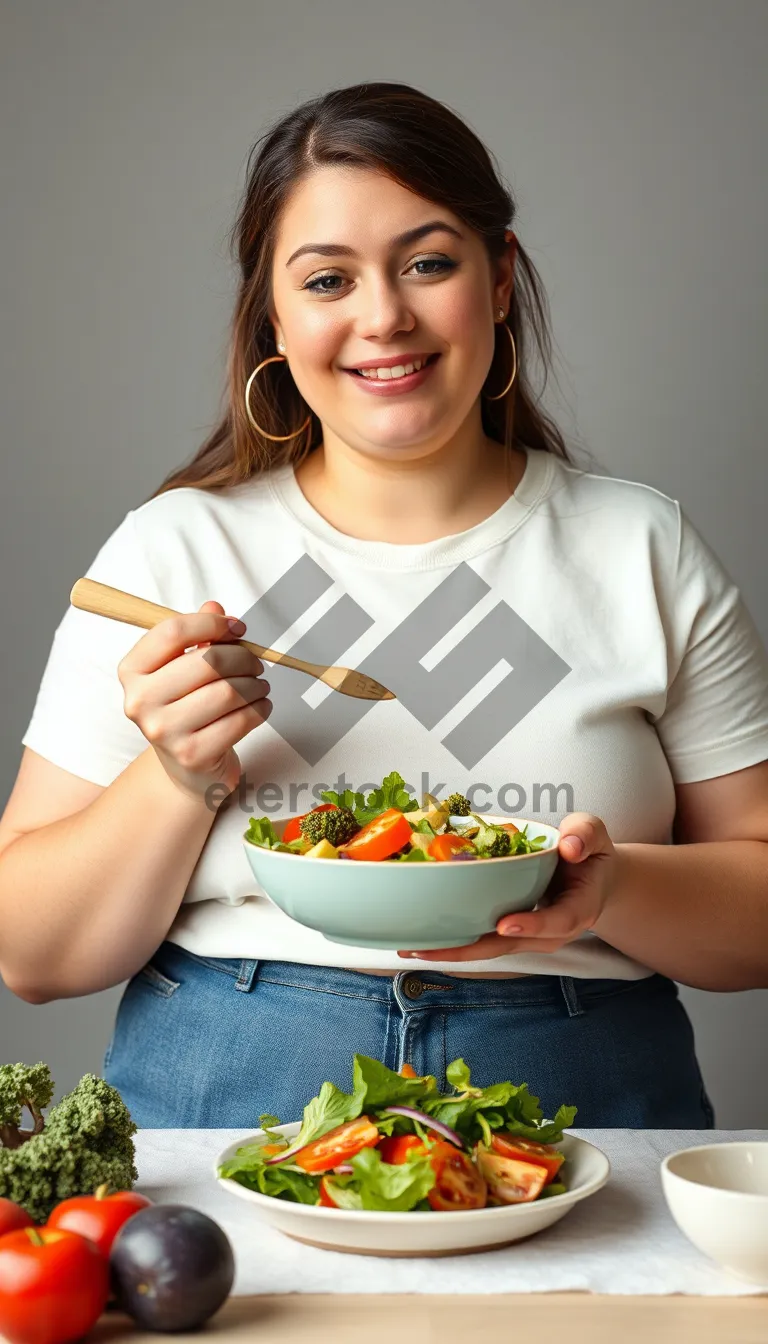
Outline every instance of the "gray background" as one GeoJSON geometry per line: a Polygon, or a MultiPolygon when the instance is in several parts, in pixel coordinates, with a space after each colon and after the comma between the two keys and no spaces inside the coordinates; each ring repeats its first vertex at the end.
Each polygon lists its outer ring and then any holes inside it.
{"type": "MultiPolygon", "coordinates": [[[[551,401],[568,433],[610,474],[646,482],[677,498],[732,573],[768,640],[765,506],[768,490],[764,419],[766,352],[766,112],[761,80],[768,54],[768,5],[762,0],[507,0],[358,3],[232,0],[3,0],[0,66],[2,322],[2,706],[0,712],[0,806],[11,791],[40,676],[72,585],[128,510],[149,495],[169,469],[192,455],[217,413],[234,278],[225,249],[249,147],[268,121],[317,93],[370,78],[410,82],[457,110],[490,146],[519,201],[518,232],[540,268],[551,299],[561,388],[551,401]]],[[[683,990],[720,1127],[768,1126],[768,1078],[763,1067],[767,992],[722,995],[683,990]]],[[[60,1092],[100,1064],[120,990],[39,1007],[22,1003],[0,985],[0,1060],[50,1061],[60,1092]]]]}

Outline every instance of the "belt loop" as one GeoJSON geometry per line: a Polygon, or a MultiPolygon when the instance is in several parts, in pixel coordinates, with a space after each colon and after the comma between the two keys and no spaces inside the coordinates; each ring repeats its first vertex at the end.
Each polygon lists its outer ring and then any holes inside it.
{"type": "Polygon", "coordinates": [[[258,959],[243,959],[240,964],[240,970],[235,985],[236,989],[243,992],[249,992],[252,988],[257,972],[259,964],[258,959]]]}
{"type": "Polygon", "coordinates": [[[574,978],[567,976],[560,976],[560,985],[570,1017],[583,1015],[585,1011],[579,999],[574,978]]]}

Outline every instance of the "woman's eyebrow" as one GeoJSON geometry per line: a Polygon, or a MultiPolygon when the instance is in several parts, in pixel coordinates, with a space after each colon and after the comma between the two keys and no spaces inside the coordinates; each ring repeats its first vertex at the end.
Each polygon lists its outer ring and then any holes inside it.
{"type": "MultiPolygon", "coordinates": [[[[445,232],[464,242],[464,235],[451,225],[441,220],[433,220],[402,233],[391,240],[390,247],[395,248],[401,247],[418,240],[430,233],[438,231],[445,232]]],[[[356,256],[355,250],[342,244],[326,243],[312,243],[303,245],[294,252],[286,263],[286,268],[301,256],[307,253],[314,253],[325,256],[336,255],[356,256]]]]}

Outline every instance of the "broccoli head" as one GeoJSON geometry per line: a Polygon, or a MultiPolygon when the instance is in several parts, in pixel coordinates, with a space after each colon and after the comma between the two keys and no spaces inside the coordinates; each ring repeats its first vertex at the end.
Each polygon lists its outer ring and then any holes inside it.
{"type": "Polygon", "coordinates": [[[299,824],[302,835],[314,845],[323,839],[336,846],[344,844],[362,828],[350,808],[340,807],[322,812],[311,812],[302,818],[299,824]]]}
{"type": "Polygon", "coordinates": [[[44,1126],[42,1111],[50,1102],[53,1092],[53,1084],[48,1067],[42,1061],[33,1067],[20,1064],[0,1066],[0,1146],[9,1149],[16,1149],[42,1131],[44,1126]],[[33,1119],[33,1129],[21,1130],[22,1113],[25,1107],[33,1119]]]}
{"type": "Polygon", "coordinates": [[[133,1136],[137,1129],[118,1091],[103,1079],[87,1073],[73,1090],[52,1107],[44,1121],[39,1109],[50,1101],[54,1089],[49,1070],[43,1063],[31,1068],[19,1064],[0,1067],[0,1195],[24,1207],[36,1222],[44,1222],[57,1203],[73,1195],[91,1193],[100,1185],[107,1184],[114,1191],[131,1189],[137,1177],[133,1136]],[[35,1121],[35,1129],[18,1140],[20,1113],[23,1106],[28,1106],[35,1121]],[[28,1103],[33,1083],[37,1087],[31,1099],[37,1112],[28,1103]],[[12,1142],[4,1141],[8,1132],[12,1142]]]}
{"type": "Polygon", "coordinates": [[[449,815],[464,816],[468,816],[471,812],[471,805],[468,799],[463,795],[457,792],[452,794],[448,797],[446,805],[448,809],[449,815]]]}
{"type": "Polygon", "coordinates": [[[486,847],[482,852],[488,857],[492,858],[505,856],[509,854],[511,846],[511,838],[509,832],[500,828],[494,828],[496,831],[496,836],[490,847],[486,847]]]}
{"type": "Polygon", "coordinates": [[[477,853],[487,858],[503,857],[510,853],[512,842],[510,833],[502,827],[486,822],[478,814],[471,814],[479,824],[478,832],[471,838],[477,853]]]}

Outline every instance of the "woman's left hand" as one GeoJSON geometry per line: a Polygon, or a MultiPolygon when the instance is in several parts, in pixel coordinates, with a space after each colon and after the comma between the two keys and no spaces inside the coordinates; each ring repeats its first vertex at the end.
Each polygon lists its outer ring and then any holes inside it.
{"type": "Polygon", "coordinates": [[[416,957],[442,961],[480,961],[516,953],[543,954],[554,952],[594,927],[616,883],[617,854],[604,823],[599,817],[583,812],[574,812],[566,816],[559,827],[560,837],[558,844],[559,862],[549,885],[535,910],[504,915],[498,922],[495,933],[488,934],[471,944],[459,947],[397,953],[403,958],[416,957]]]}

